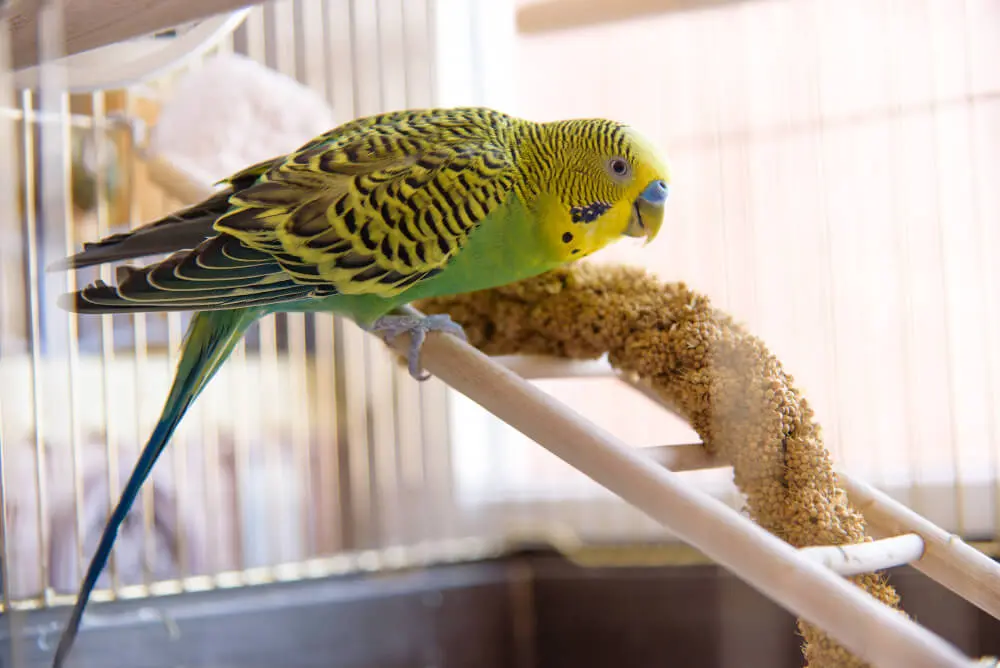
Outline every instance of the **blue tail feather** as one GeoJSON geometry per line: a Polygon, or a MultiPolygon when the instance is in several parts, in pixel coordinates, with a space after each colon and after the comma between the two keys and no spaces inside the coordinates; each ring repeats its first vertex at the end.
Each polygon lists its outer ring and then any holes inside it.
{"type": "Polygon", "coordinates": [[[60,639],[53,662],[53,668],[61,668],[78,632],[83,613],[99,577],[108,561],[119,530],[156,462],[188,409],[230,354],[247,329],[262,314],[257,308],[219,311],[205,311],[194,314],[188,329],[174,382],[156,427],[143,449],[115,508],[104,529],[98,546],[90,562],[69,620],[60,639]]]}

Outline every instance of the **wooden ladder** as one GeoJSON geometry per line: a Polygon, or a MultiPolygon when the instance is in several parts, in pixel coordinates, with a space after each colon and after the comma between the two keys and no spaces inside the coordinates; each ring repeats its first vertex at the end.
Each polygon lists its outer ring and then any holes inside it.
{"type": "MultiPolygon", "coordinates": [[[[700,444],[661,447],[656,458],[621,441],[533,385],[529,380],[614,375],[664,407],[662,399],[643,382],[618,373],[604,363],[521,356],[490,357],[455,337],[431,335],[422,348],[422,367],[653,519],[795,615],[819,627],[856,656],[875,665],[899,668],[1000,665],[995,658],[970,660],[950,644],[842,578],[848,576],[909,564],[1000,620],[1000,564],[872,486],[843,473],[837,474],[853,506],[863,514],[870,530],[881,538],[872,542],[854,545],[794,548],[722,502],[688,485],[677,472],[720,466],[700,444]]],[[[404,354],[408,340],[402,337],[392,345],[404,354]]]]}

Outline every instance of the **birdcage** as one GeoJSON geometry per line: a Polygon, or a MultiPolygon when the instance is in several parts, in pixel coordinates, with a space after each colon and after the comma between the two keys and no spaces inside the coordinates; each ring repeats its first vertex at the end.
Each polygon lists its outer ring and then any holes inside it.
{"type": "MultiPolygon", "coordinates": [[[[358,116],[405,107],[488,105],[537,119],[602,115],[634,122],[667,148],[677,191],[663,238],[646,248],[618,245],[591,260],[597,268],[625,262],[696,290],[685,309],[707,313],[707,328],[727,329],[730,313],[777,355],[815,407],[846,495],[881,541],[833,549],[778,542],[737,512],[748,504],[723,456],[704,450],[695,420],[662,392],[683,375],[624,368],[622,352],[572,361],[526,355],[545,346],[472,333],[489,358],[456,341],[429,337],[424,359],[435,378],[416,384],[392,350],[345,319],[309,314],[272,315],[253,327],[186,417],[125,525],[87,616],[70,665],[173,665],[500,666],[625,665],[801,665],[793,612],[876,665],[972,665],[934,634],[897,618],[839,577],[891,568],[906,611],[969,655],[999,654],[1000,572],[990,559],[1000,538],[998,290],[990,253],[1000,251],[994,219],[999,80],[989,68],[1000,56],[1000,6],[990,0],[877,2],[592,2],[588,0],[267,0],[242,9],[234,2],[166,3],[131,16],[119,2],[17,1],[0,6],[0,123],[3,259],[0,265],[0,533],[3,598],[0,665],[47,665],[97,537],[161,408],[189,315],[73,316],[57,306],[55,297],[112,271],[49,272],[47,266],[89,242],[201,200],[221,178],[358,116]],[[733,584],[687,541],[752,585],[733,584]],[[917,568],[960,596],[933,589],[917,568]]],[[[504,325],[484,304],[444,301],[422,309],[466,308],[496,331],[504,325]]],[[[507,315],[546,305],[500,293],[507,315]]],[[[584,358],[567,339],[552,350],[584,358]]],[[[605,279],[573,274],[562,286],[605,279]]]]}

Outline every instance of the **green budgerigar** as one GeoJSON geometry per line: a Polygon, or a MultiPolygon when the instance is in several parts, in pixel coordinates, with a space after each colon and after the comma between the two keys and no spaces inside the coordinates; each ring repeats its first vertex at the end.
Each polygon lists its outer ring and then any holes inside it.
{"type": "Polygon", "coordinates": [[[422,380],[418,354],[425,335],[433,330],[463,336],[461,327],[444,315],[415,318],[393,311],[413,300],[490,288],[534,276],[590,254],[623,237],[655,238],[662,224],[669,179],[668,168],[653,144],[627,125],[602,118],[537,123],[485,108],[403,110],[354,120],[321,135],[290,154],[250,166],[222,182],[225,187],[202,202],[127,233],[113,235],[91,244],[54,268],[71,269],[165,253],[166,259],[141,267],[120,267],[113,286],[99,281],[63,298],[65,309],[92,314],[195,310],[186,335],[175,378],[161,415],[102,534],[52,663],[61,666],[74,641],[86,603],[109,556],[117,533],[152,468],[185,413],[254,320],[274,312],[331,312],[350,318],[361,327],[386,339],[410,332],[409,372],[422,380]]]}

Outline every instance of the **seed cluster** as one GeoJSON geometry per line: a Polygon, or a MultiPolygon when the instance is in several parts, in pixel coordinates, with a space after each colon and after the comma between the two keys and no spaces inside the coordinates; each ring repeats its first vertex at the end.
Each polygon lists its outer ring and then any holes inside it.
{"type": "MultiPolygon", "coordinates": [[[[708,298],[680,284],[665,285],[640,268],[576,264],[518,283],[490,290],[422,301],[414,305],[426,313],[448,313],[464,327],[471,343],[487,354],[544,354],[579,359],[594,359],[607,352],[613,367],[641,375],[678,414],[688,421],[714,455],[734,465],[735,482],[746,497],[747,512],[758,524],[795,546],[852,544],[867,541],[863,516],[851,507],[838,481],[811,408],[765,345],[727,315],[714,308],[708,298]]],[[[806,663],[812,667],[866,666],[818,629],[799,620],[806,663]]],[[[851,579],[880,601],[898,608],[899,596],[879,573],[851,579]]]]}

